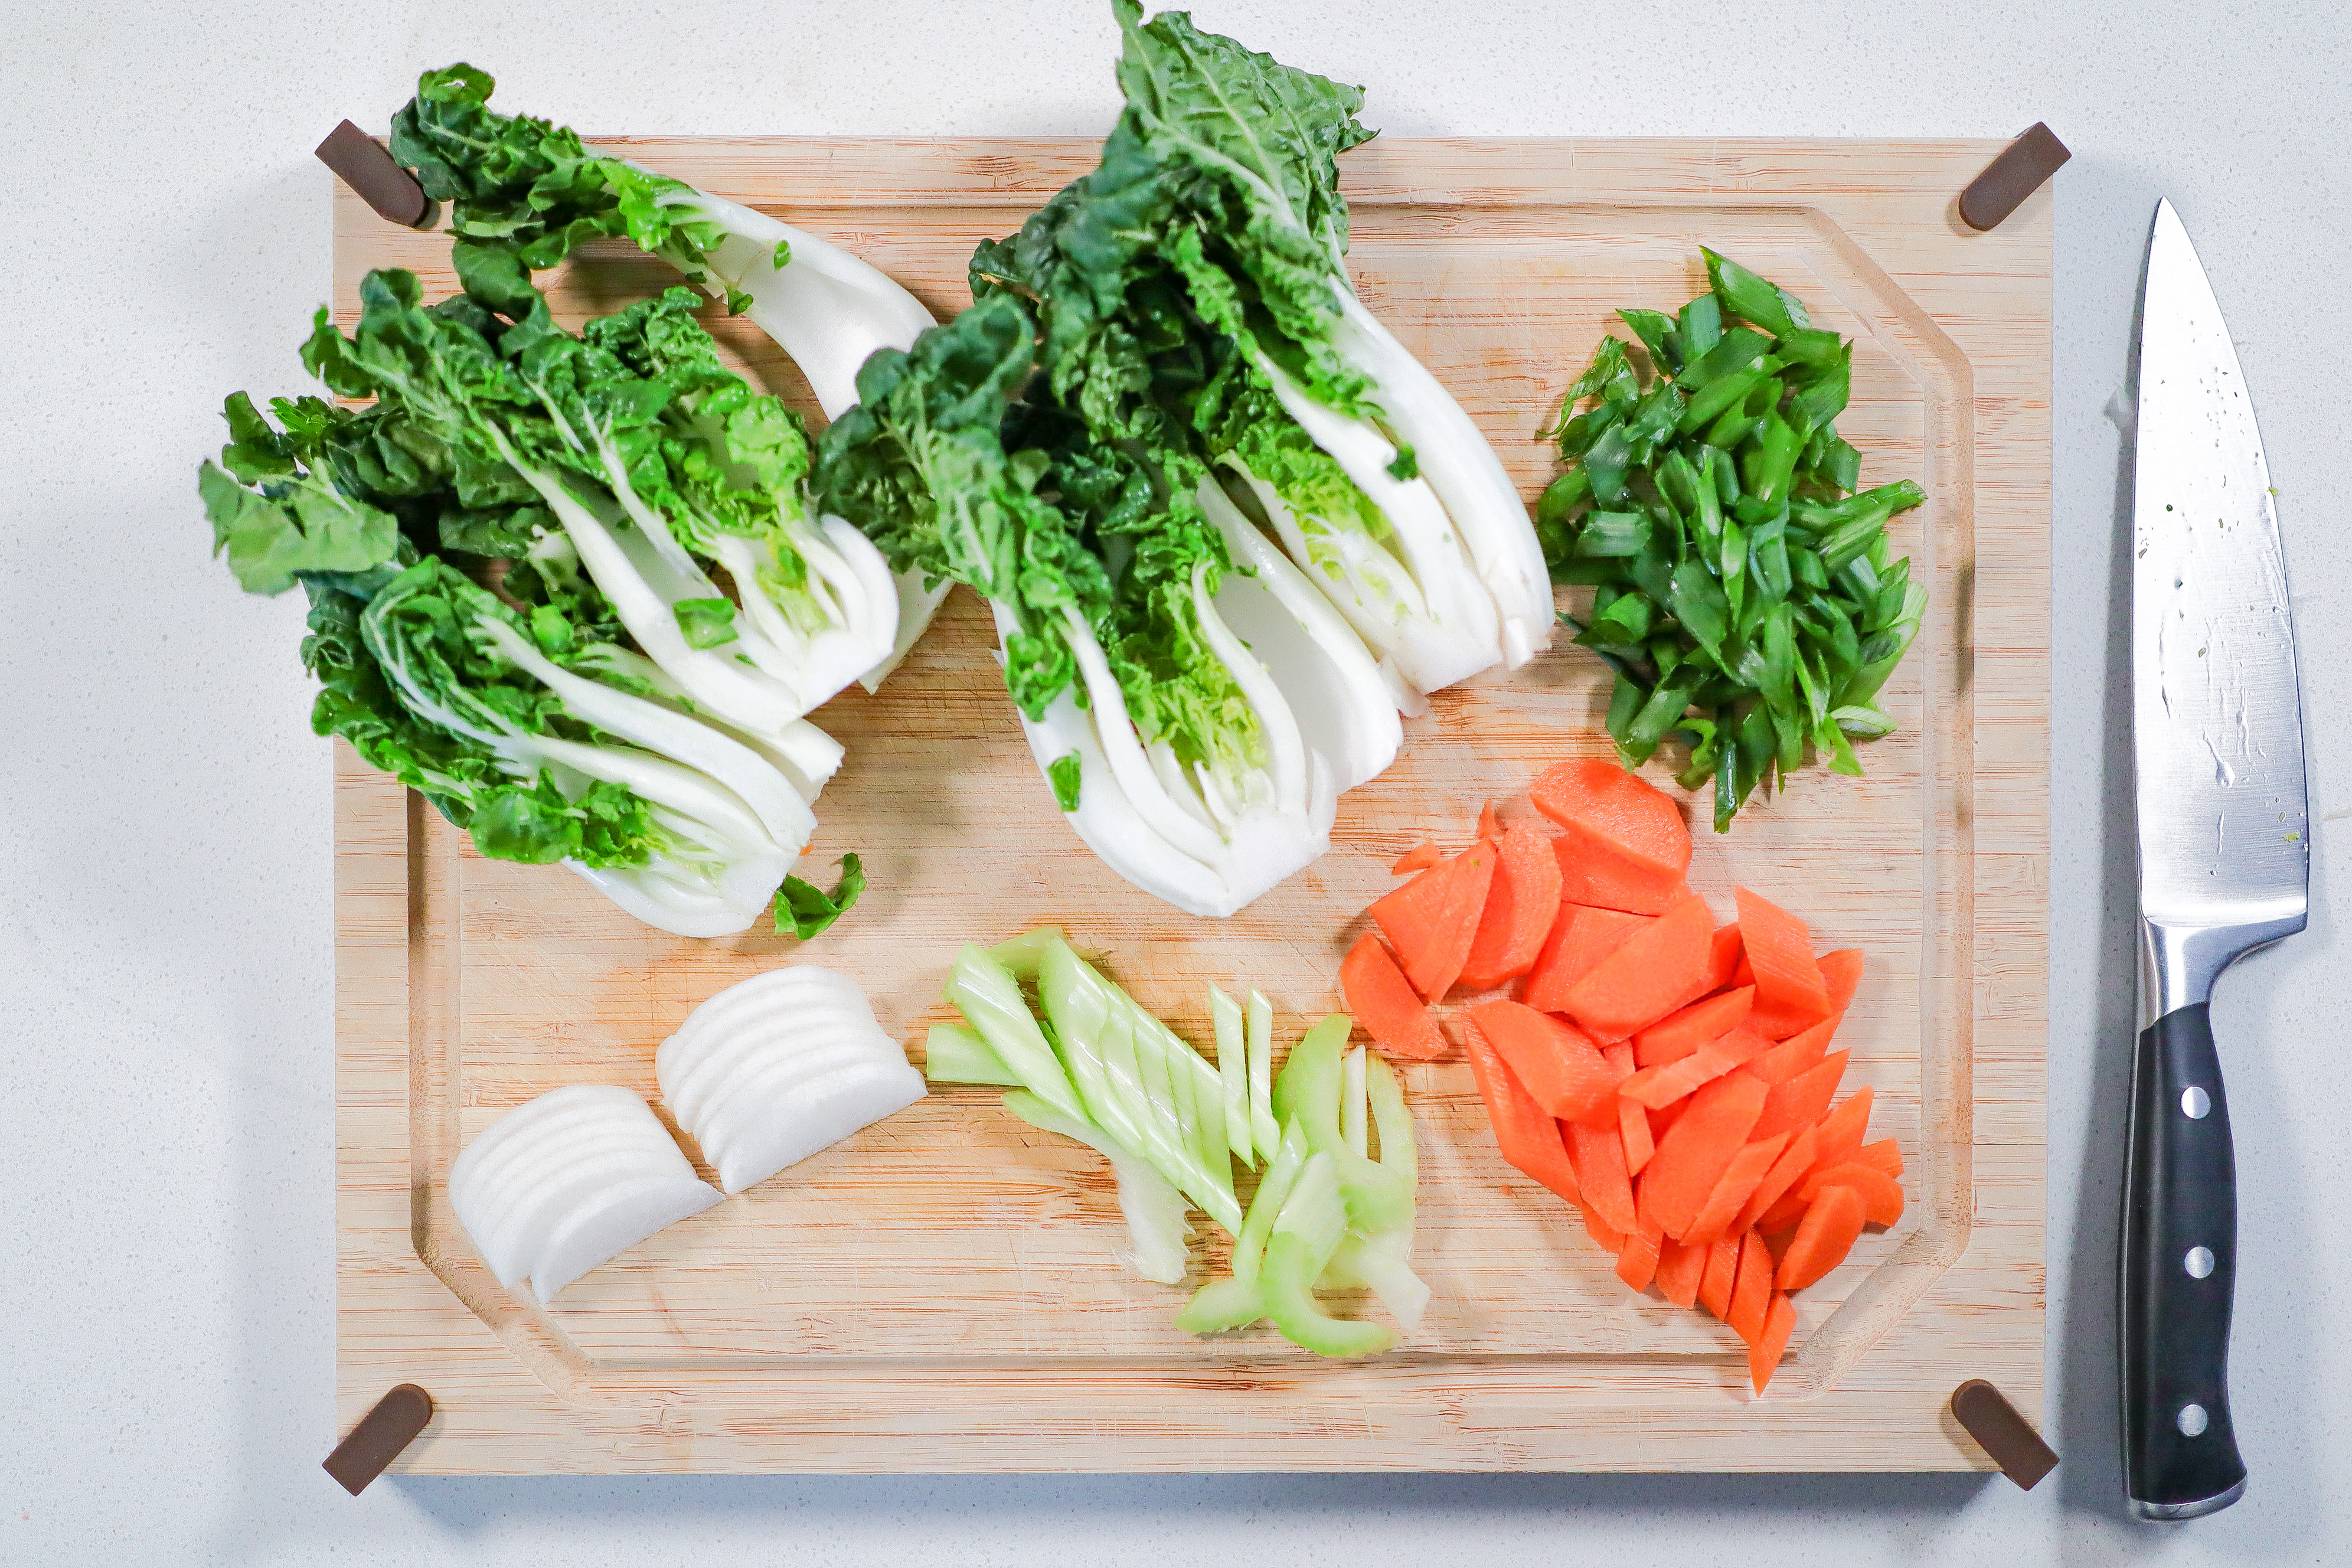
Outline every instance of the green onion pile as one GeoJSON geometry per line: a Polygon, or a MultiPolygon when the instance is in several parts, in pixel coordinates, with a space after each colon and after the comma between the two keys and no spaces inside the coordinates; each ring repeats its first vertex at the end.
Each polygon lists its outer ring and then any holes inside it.
{"type": "Polygon", "coordinates": [[[1909,479],[1855,493],[1861,458],[1833,425],[1850,398],[1852,342],[1811,325],[1801,302],[1763,277],[1704,250],[1711,288],[1673,317],[1644,309],[1620,310],[1651,362],[1646,377],[1625,342],[1610,335],[1566,395],[1553,437],[1570,468],[1539,500],[1537,527],[1556,580],[1596,588],[1590,619],[1562,618],[1616,673],[1607,725],[1624,764],[1637,767],[1671,738],[1690,748],[1678,782],[1693,791],[1714,780],[1716,831],[1723,832],[1759,784],[1777,788],[1812,747],[1836,773],[1861,774],[1850,740],[1878,738],[1895,727],[1874,700],[1917,631],[1927,596],[1904,559],[1889,561],[1886,521],[1926,498],[1909,479]]]}

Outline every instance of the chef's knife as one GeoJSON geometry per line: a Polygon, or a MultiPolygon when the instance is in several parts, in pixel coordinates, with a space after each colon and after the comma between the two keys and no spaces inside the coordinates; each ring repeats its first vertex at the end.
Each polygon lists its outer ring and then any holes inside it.
{"type": "Polygon", "coordinates": [[[2142,295],[2134,507],[2133,698],[2140,921],[2137,1036],[2130,1112],[2121,1269],[2122,1393],[2127,1490],[2133,1514],[2150,1521],[2189,1519],[2229,1506],[2246,1485],[2229,1412],[2225,1372],[2237,1246],[2234,1166],[2226,1100],[2207,1006],[2215,978],[2239,956],[2305,928],[2309,860],[2295,648],[2273,495],[2252,409],[2221,312],[2180,220],[2168,202],[2155,216],[2142,295]]]}

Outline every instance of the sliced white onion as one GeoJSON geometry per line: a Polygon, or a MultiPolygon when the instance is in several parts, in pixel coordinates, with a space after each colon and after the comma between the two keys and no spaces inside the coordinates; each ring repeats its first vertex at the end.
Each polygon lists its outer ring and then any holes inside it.
{"type": "Polygon", "coordinates": [[[531,1279],[532,1291],[544,1303],[583,1275],[662,1230],[719,1202],[720,1194],[693,1176],[690,1164],[683,1176],[669,1174],[642,1177],[610,1189],[572,1214],[549,1236],[531,1279]]]}
{"type": "Polygon", "coordinates": [[[667,1103],[731,1196],[923,1097],[927,1086],[898,1044],[882,1031],[862,990],[845,977],[814,965],[796,965],[764,973],[719,993],[698,1005],[656,1053],[656,1073],[667,1103]]]}

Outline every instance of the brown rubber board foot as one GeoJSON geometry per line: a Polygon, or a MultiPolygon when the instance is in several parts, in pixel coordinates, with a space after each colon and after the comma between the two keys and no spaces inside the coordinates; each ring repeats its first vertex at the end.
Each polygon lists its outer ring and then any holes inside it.
{"type": "Polygon", "coordinates": [[[358,1495],[399,1456],[429,1422],[435,1406],[428,1392],[415,1384],[403,1384],[393,1388],[365,1415],[324,1462],[322,1468],[353,1496],[358,1495]]]}
{"type": "Polygon", "coordinates": [[[2005,148],[1964,190],[1958,199],[1959,216],[1969,226],[1980,232],[1991,229],[2006,219],[2071,157],[2071,153],[2043,123],[2037,122],[2005,148]]]}
{"type": "Polygon", "coordinates": [[[380,216],[404,227],[427,227],[437,218],[437,209],[414,176],[394,159],[386,148],[346,119],[318,145],[314,153],[380,216]]]}
{"type": "Polygon", "coordinates": [[[1976,1378],[1959,1384],[1950,1398],[1952,1415],[2013,1482],[2029,1491],[2058,1464],[2058,1458],[2031,1423],[1989,1382],[1976,1378]]]}

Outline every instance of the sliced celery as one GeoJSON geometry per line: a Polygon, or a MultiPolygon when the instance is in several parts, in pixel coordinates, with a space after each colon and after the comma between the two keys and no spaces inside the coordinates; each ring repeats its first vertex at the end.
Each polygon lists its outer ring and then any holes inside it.
{"type": "Polygon", "coordinates": [[[1063,1115],[1034,1096],[1018,1089],[1003,1097],[1009,1110],[1035,1128],[1082,1142],[1102,1153],[1113,1166],[1122,1214],[1128,1223],[1131,1248],[1114,1248],[1115,1257],[1140,1277],[1161,1284],[1181,1284],[1189,1264],[1189,1203],[1153,1165],[1127,1150],[1093,1123],[1063,1115]]]}
{"type": "Polygon", "coordinates": [[[1042,960],[1049,946],[1065,941],[1062,927],[1045,924],[1000,943],[989,951],[1019,980],[1031,983],[1038,978],[1042,960]]]}
{"type": "Polygon", "coordinates": [[[1301,1122],[1312,1151],[1332,1153],[1339,1183],[1347,1203],[1349,1228],[1368,1236],[1407,1221],[1413,1206],[1412,1184],[1349,1147],[1341,1126],[1340,1106],[1345,1071],[1343,1058],[1353,1022],[1344,1015],[1330,1015],[1313,1027],[1294,1046],[1273,1093],[1276,1114],[1286,1121],[1295,1118],[1301,1122]]]}
{"type": "Polygon", "coordinates": [[[1379,1162],[1382,1167],[1397,1173],[1409,1186],[1417,1186],[1417,1149],[1410,1118],[1395,1072],[1384,1059],[1374,1058],[1369,1064],[1367,1081],[1369,1104],[1380,1142],[1379,1162]]]}
{"type": "Polygon", "coordinates": [[[1272,1068],[1272,1007],[1269,1000],[1254,986],[1247,997],[1246,1021],[1251,1136],[1255,1148],[1270,1158],[1282,1135],[1271,1106],[1272,1068]]]}
{"type": "Polygon", "coordinates": [[[1250,1167],[1255,1164],[1249,1110],[1248,1066],[1241,1006],[1213,983],[1208,989],[1223,1091],[1227,1144],[1233,1156],[1250,1167]]]}
{"type": "Polygon", "coordinates": [[[1231,1275],[1204,1285],[1176,1319],[1179,1327],[1196,1335],[1248,1327],[1267,1315],[1255,1285],[1265,1249],[1278,1215],[1309,1153],[1303,1131],[1296,1123],[1286,1129],[1272,1153],[1231,1252],[1231,1275]]]}
{"type": "Polygon", "coordinates": [[[1349,1050],[1344,1060],[1344,1073],[1339,1111],[1341,1135],[1349,1150],[1360,1156],[1368,1153],[1365,1047],[1357,1045],[1349,1050]]]}
{"type": "Polygon", "coordinates": [[[926,1036],[925,1076],[931,1082],[1019,1086],[1024,1082],[977,1033],[962,1026],[944,1023],[932,1026],[926,1036]]]}
{"type": "Polygon", "coordinates": [[[1325,1268],[1318,1283],[1331,1289],[1360,1288],[1371,1289],[1401,1327],[1409,1332],[1419,1326],[1432,1292],[1409,1265],[1412,1235],[1409,1227],[1371,1237],[1345,1237],[1325,1268]]]}
{"type": "Polygon", "coordinates": [[[1324,1313],[1313,1296],[1312,1284],[1323,1272],[1346,1236],[1349,1208],[1342,1195],[1338,1157],[1328,1150],[1311,1154],[1283,1205],[1259,1268],[1256,1285],[1266,1312],[1287,1340],[1328,1358],[1377,1354],[1394,1344],[1394,1331],[1384,1325],[1335,1319],[1324,1313]]]}
{"type": "Polygon", "coordinates": [[[944,998],[956,1005],[1004,1064],[1037,1096],[1063,1114],[1084,1120],[1085,1110],[1058,1058],[1033,1016],[1015,979],[1000,961],[977,944],[966,944],[960,952],[943,992],[944,998]]]}

